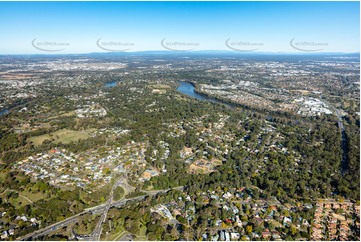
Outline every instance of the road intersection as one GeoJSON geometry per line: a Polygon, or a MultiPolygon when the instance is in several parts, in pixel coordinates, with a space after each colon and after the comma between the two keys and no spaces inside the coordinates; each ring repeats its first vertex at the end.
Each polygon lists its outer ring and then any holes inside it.
{"type": "Polygon", "coordinates": [[[84,211],[75,215],[58,222],[51,225],[28,234],[27,235],[16,238],[16,240],[21,241],[26,241],[38,238],[38,237],[47,235],[57,230],[65,227],[71,224],[75,224],[78,220],[79,217],[87,213],[102,213],[100,220],[99,220],[95,229],[91,234],[87,235],[75,235],[80,239],[91,241],[99,241],[102,229],[102,224],[106,219],[108,211],[111,207],[121,207],[125,205],[129,202],[140,201],[144,199],[148,196],[156,196],[154,195],[165,193],[171,190],[183,190],[183,186],[177,187],[170,189],[161,190],[153,191],[141,191],[147,194],[127,199],[123,198],[123,199],[117,201],[113,201],[113,192],[116,187],[122,184],[122,177],[113,185],[108,201],[100,205],[85,209],[84,211]]]}

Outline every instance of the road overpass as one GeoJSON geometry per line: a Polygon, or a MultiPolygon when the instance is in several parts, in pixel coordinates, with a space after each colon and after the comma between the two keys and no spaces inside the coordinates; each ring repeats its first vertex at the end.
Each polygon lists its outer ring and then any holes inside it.
{"type": "MultiPolygon", "coordinates": [[[[104,214],[105,210],[109,210],[112,207],[121,207],[125,205],[129,202],[139,201],[144,199],[148,196],[153,196],[158,194],[165,193],[173,189],[174,188],[170,189],[153,191],[143,191],[148,194],[144,195],[135,197],[116,201],[111,200],[110,204],[108,199],[106,203],[86,209],[82,212],[65,219],[56,223],[23,236],[16,238],[16,240],[21,241],[28,241],[36,238],[42,236],[44,236],[64,227],[68,226],[69,224],[76,223],[79,217],[85,214],[90,212],[92,213],[101,212],[104,214]]],[[[94,238],[95,234],[99,239],[101,231],[99,233],[95,233],[90,235],[84,235],[85,240],[88,240],[88,238],[94,238]]],[[[183,190],[183,186],[175,187],[174,190],[183,190]]],[[[106,219],[106,215],[101,217],[102,220],[106,219]]]]}

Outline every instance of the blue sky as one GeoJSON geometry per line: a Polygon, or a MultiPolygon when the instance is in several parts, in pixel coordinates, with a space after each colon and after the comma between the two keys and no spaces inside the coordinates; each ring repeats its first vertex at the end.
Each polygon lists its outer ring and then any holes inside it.
{"type": "Polygon", "coordinates": [[[0,2],[0,54],[42,54],[47,53],[34,47],[40,47],[47,50],[65,49],[56,53],[73,53],[106,52],[101,47],[113,50],[141,51],[146,50],[166,50],[165,46],[172,49],[217,50],[230,50],[224,42],[229,39],[228,45],[241,50],[256,50],[262,52],[301,52],[290,45],[290,41],[294,39],[293,44],[305,50],[313,50],[320,49],[325,52],[355,52],[360,50],[360,2],[0,2]]]}

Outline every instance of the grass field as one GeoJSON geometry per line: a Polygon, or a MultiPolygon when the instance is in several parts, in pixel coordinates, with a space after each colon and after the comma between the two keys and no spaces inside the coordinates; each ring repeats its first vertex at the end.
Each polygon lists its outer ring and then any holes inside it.
{"type": "Polygon", "coordinates": [[[75,112],[73,111],[69,111],[71,112],[67,112],[56,116],[52,116],[48,118],[49,120],[54,119],[61,117],[66,117],[75,116],[75,112]]]}
{"type": "Polygon", "coordinates": [[[34,142],[32,143],[36,146],[40,145],[46,140],[51,140],[55,144],[62,142],[62,143],[67,144],[73,141],[77,141],[81,139],[85,139],[89,138],[90,134],[95,129],[91,129],[80,131],[78,131],[66,129],[62,129],[49,134],[46,134],[34,137],[29,138],[29,141],[34,142]]]}
{"type": "Polygon", "coordinates": [[[140,229],[138,236],[137,234],[137,238],[138,238],[142,240],[147,240],[146,234],[147,230],[147,227],[146,226],[142,226],[140,229]]]}
{"type": "Polygon", "coordinates": [[[160,89],[167,89],[172,88],[168,85],[162,84],[158,84],[150,86],[153,88],[160,89]]]}
{"type": "MultiPolygon", "coordinates": [[[[116,240],[120,238],[125,234],[128,233],[124,228],[125,227],[119,227],[114,231],[113,231],[110,233],[101,238],[102,240],[107,241],[111,241],[116,240]]],[[[104,234],[104,230],[102,234],[103,236],[104,234]]]]}
{"type": "Polygon", "coordinates": [[[141,225],[140,230],[138,234],[135,234],[134,242],[135,241],[146,241],[148,240],[146,234],[147,229],[146,226],[142,226],[141,225]]]}
{"type": "Polygon", "coordinates": [[[19,197],[15,199],[16,198],[10,198],[9,201],[16,209],[20,209],[19,208],[26,205],[31,204],[29,201],[24,198],[19,196],[19,197]]]}
{"type": "Polygon", "coordinates": [[[9,200],[9,201],[16,209],[20,209],[19,208],[37,201],[41,199],[46,197],[46,195],[45,194],[40,192],[34,193],[24,191],[20,192],[10,189],[6,190],[8,191],[2,193],[0,196],[0,197],[4,199],[8,193],[12,192],[12,191],[17,193],[20,195],[16,198],[11,197],[9,200]]]}
{"type": "Polygon", "coordinates": [[[197,166],[193,164],[192,163],[189,167],[188,172],[191,174],[204,174],[206,173],[211,171],[203,167],[197,166]]]}
{"type": "Polygon", "coordinates": [[[134,241],[147,241],[148,240],[146,236],[136,236],[134,239],[134,241]]]}
{"type": "Polygon", "coordinates": [[[32,193],[27,191],[23,191],[19,193],[21,195],[30,199],[31,201],[35,202],[41,199],[46,198],[46,194],[41,192],[32,193]]]}
{"type": "Polygon", "coordinates": [[[0,174],[0,179],[4,179],[6,176],[6,172],[8,171],[1,171],[0,174]]]}
{"type": "Polygon", "coordinates": [[[114,191],[113,200],[115,201],[119,200],[123,198],[125,193],[124,189],[121,187],[116,187],[116,189],[114,191]]]}

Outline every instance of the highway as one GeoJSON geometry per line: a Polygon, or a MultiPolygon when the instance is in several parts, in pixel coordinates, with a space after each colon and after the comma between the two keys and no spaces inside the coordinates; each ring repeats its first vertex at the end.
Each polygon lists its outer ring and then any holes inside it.
{"type": "Polygon", "coordinates": [[[46,235],[54,231],[62,228],[72,223],[78,222],[77,221],[79,216],[86,214],[89,211],[84,211],[80,213],[51,225],[33,232],[24,236],[18,238],[15,240],[30,240],[31,238],[35,238],[37,237],[46,235]]]}
{"type": "Polygon", "coordinates": [[[320,100],[327,105],[328,105],[330,110],[334,112],[334,113],[338,119],[338,126],[341,131],[344,131],[344,129],[342,121],[342,117],[339,112],[339,110],[328,101],[327,100],[322,98],[322,96],[320,96],[320,100]]]}
{"type": "MultiPolygon", "coordinates": [[[[142,191],[148,194],[144,195],[126,199],[122,199],[117,201],[113,201],[113,188],[110,197],[106,203],[93,207],[85,209],[84,211],[73,216],[58,222],[51,225],[28,234],[27,235],[16,238],[16,240],[21,241],[28,241],[34,239],[38,237],[47,235],[48,234],[78,221],[78,217],[90,212],[93,213],[103,213],[93,233],[89,235],[79,236],[79,239],[91,240],[96,241],[94,240],[99,240],[101,234],[101,230],[102,224],[106,219],[108,210],[112,207],[120,207],[124,206],[128,202],[136,201],[138,200],[142,200],[146,197],[168,192],[172,189],[153,191],[142,191]]],[[[175,190],[183,190],[183,186],[172,188],[175,190]]]]}
{"type": "Polygon", "coordinates": [[[322,101],[329,106],[331,110],[333,110],[338,119],[338,126],[341,132],[341,148],[342,152],[341,159],[341,167],[340,172],[342,176],[344,175],[347,170],[349,161],[348,153],[347,140],[347,135],[342,121],[342,117],[338,109],[331,104],[331,103],[326,100],[323,99],[322,101]]]}
{"type": "Polygon", "coordinates": [[[108,212],[113,202],[113,195],[115,188],[119,186],[123,182],[123,178],[119,178],[114,184],[111,190],[108,201],[106,203],[105,210],[104,208],[103,213],[96,226],[96,227],[92,233],[91,233],[89,241],[99,241],[100,239],[101,234],[102,230],[102,224],[106,221],[107,215],[108,212]]]}

